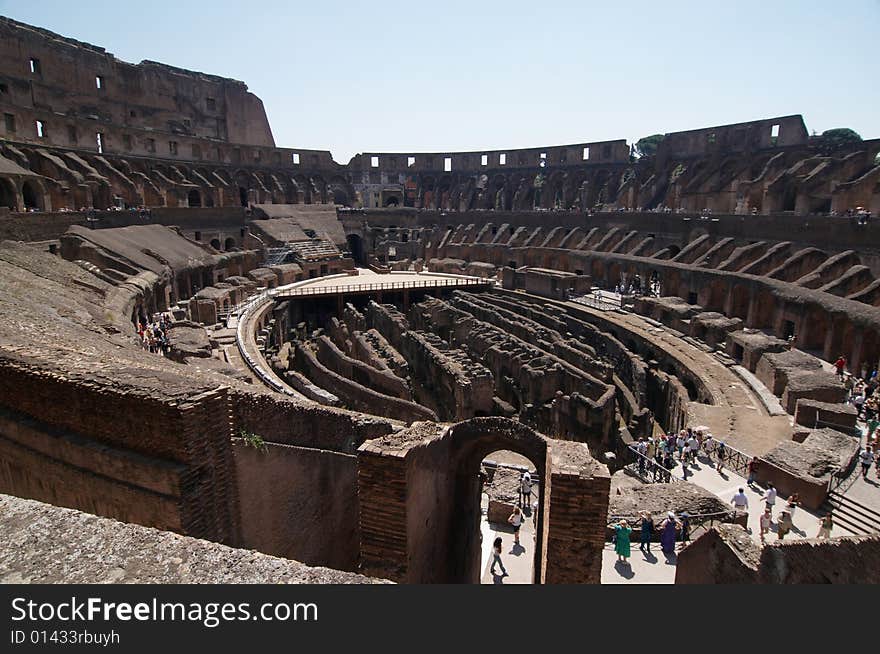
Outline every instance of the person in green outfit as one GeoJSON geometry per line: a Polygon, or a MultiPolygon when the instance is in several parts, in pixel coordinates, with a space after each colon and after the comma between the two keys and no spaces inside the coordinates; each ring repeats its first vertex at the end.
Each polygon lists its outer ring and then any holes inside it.
{"type": "Polygon", "coordinates": [[[618,562],[628,563],[627,559],[631,556],[630,537],[632,530],[628,525],[627,520],[622,520],[615,527],[615,551],[618,556],[618,562]]]}

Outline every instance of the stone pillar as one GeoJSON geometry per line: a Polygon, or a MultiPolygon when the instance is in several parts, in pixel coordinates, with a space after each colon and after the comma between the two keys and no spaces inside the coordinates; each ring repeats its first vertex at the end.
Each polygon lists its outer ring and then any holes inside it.
{"type": "Polygon", "coordinates": [[[572,457],[564,457],[564,449],[580,444],[553,441],[551,446],[552,468],[549,484],[549,503],[545,584],[572,583],[600,583],[610,489],[610,476],[606,467],[594,463],[594,469],[586,470],[572,457]]]}
{"type": "Polygon", "coordinates": [[[405,451],[397,452],[385,450],[366,441],[358,450],[358,468],[360,552],[360,571],[367,575],[387,578],[399,582],[405,582],[408,569],[407,562],[407,527],[406,510],[407,488],[405,451]]]}

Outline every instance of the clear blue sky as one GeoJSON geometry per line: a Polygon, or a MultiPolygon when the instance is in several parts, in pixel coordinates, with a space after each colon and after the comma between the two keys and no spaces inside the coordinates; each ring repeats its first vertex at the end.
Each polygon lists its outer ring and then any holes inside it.
{"type": "Polygon", "coordinates": [[[145,59],[243,80],[263,100],[278,146],[329,149],[341,164],[359,151],[443,151],[527,147],[624,138],[631,142],[647,135],[801,112],[810,131],[849,126],[866,138],[880,137],[880,78],[877,34],[880,30],[880,0],[735,0],[693,2],[549,0],[367,2],[338,0],[215,2],[150,0],[141,2],[0,0],[0,14],[107,48],[118,58],[135,63],[145,59]]]}

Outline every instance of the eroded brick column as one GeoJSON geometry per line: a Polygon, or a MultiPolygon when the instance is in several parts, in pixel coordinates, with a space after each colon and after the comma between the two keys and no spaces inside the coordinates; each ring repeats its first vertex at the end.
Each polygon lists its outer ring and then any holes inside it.
{"type": "Polygon", "coordinates": [[[550,483],[550,500],[545,582],[549,584],[574,583],[600,583],[602,562],[610,489],[610,476],[606,467],[593,460],[579,462],[578,453],[571,446],[582,446],[582,444],[552,441],[552,469],[550,483]]]}
{"type": "Polygon", "coordinates": [[[380,446],[366,442],[358,449],[358,488],[360,511],[359,525],[360,533],[360,571],[365,574],[403,582],[407,573],[407,535],[406,502],[407,487],[405,451],[384,451],[380,446]]]}

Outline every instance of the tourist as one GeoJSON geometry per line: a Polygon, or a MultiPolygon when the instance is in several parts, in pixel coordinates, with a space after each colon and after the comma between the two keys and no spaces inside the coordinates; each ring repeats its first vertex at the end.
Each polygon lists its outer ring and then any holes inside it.
{"type": "Polygon", "coordinates": [[[756,479],[756,475],[759,464],[759,460],[757,456],[753,456],[748,465],[748,478],[747,483],[750,487],[754,483],[756,479]]]}
{"type": "Polygon", "coordinates": [[[792,523],[796,510],[800,503],[799,497],[799,493],[792,493],[788,499],[786,509],[791,517],[792,523]]]}
{"type": "Polygon", "coordinates": [[[744,513],[748,513],[748,498],[744,492],[744,488],[739,488],[737,493],[733,497],[731,501],[734,507],[736,514],[744,513]]]}
{"type": "Polygon", "coordinates": [[[656,482],[660,479],[662,479],[664,474],[663,463],[664,465],[663,454],[660,447],[658,447],[654,457],[655,464],[653,468],[653,481],[656,482]]]}
{"type": "Polygon", "coordinates": [[[682,548],[690,539],[690,517],[688,511],[682,511],[680,514],[680,524],[681,538],[682,548]]]}
{"type": "Polygon", "coordinates": [[[515,506],[512,513],[508,518],[508,523],[512,525],[514,529],[514,541],[516,545],[520,545],[519,534],[524,518],[523,514],[519,506],[515,506]]]}
{"type": "Polygon", "coordinates": [[[664,476],[664,480],[667,484],[671,482],[671,472],[676,464],[673,456],[671,453],[667,453],[666,457],[664,458],[663,465],[665,469],[664,476]]]}
{"type": "Polygon", "coordinates": [[[493,561],[490,567],[490,573],[495,575],[495,568],[496,564],[499,565],[503,576],[509,576],[501,560],[502,542],[502,537],[496,537],[493,543],[493,561]]]}
{"type": "Polygon", "coordinates": [[[779,540],[782,540],[787,533],[791,530],[792,524],[790,513],[785,509],[783,509],[777,523],[777,536],[779,540]]]}
{"type": "Polygon", "coordinates": [[[713,437],[711,433],[708,433],[703,443],[703,448],[707,455],[710,461],[715,448],[715,442],[713,437]]]}
{"type": "Polygon", "coordinates": [[[676,441],[676,446],[678,453],[679,460],[683,460],[683,454],[684,448],[686,444],[686,437],[687,433],[685,430],[681,430],[676,441]]]}
{"type": "Polygon", "coordinates": [[[816,538],[823,538],[827,539],[831,537],[831,532],[833,528],[833,518],[830,512],[821,518],[820,528],[816,538]]]}
{"type": "Polygon", "coordinates": [[[681,524],[676,518],[674,512],[668,511],[667,516],[661,524],[660,528],[661,534],[660,538],[661,542],[661,550],[666,554],[671,554],[675,552],[676,532],[681,529],[681,524]]]}
{"type": "Polygon", "coordinates": [[[723,460],[726,455],[726,447],[723,441],[719,441],[717,448],[717,464],[716,468],[719,473],[721,473],[723,468],[723,460]]]}
{"type": "Polygon", "coordinates": [[[769,533],[772,523],[772,516],[771,507],[766,507],[759,520],[760,536],[760,540],[763,545],[765,542],[765,536],[769,533]]]}
{"type": "MultiPolygon", "coordinates": [[[[872,417],[866,422],[866,444],[868,444],[875,440],[878,433],[878,427],[880,427],[880,413],[876,412],[872,412],[872,417]]],[[[876,395],[871,398],[875,407],[878,402],[876,395]]]]}
{"type": "Polygon", "coordinates": [[[654,524],[651,513],[647,511],[640,511],[640,550],[650,553],[650,544],[654,529],[654,524]]]}
{"type": "Polygon", "coordinates": [[[841,354],[834,364],[838,376],[842,381],[847,362],[845,357],[841,354]]]}
{"type": "Polygon", "coordinates": [[[688,460],[692,463],[696,463],[696,456],[700,446],[699,440],[692,433],[686,443],[688,450],[688,460]]]}
{"type": "Polygon", "coordinates": [[[866,479],[871,466],[874,462],[874,456],[871,445],[867,445],[860,454],[859,457],[862,468],[862,475],[864,479],[866,479]]]}
{"type": "Polygon", "coordinates": [[[639,438],[639,439],[635,447],[635,452],[637,453],[638,465],[639,474],[644,475],[645,471],[645,457],[647,449],[647,446],[643,438],[639,438]]]}
{"type": "Polygon", "coordinates": [[[628,563],[627,559],[631,556],[630,535],[632,531],[625,519],[622,519],[615,528],[615,551],[618,556],[618,562],[628,563]]]}
{"type": "Polygon", "coordinates": [[[525,470],[521,476],[520,485],[520,506],[523,507],[530,506],[531,502],[531,476],[528,470],[525,470]]]}
{"type": "Polygon", "coordinates": [[[761,500],[766,503],[766,507],[771,511],[771,515],[774,507],[777,496],[777,491],[772,483],[768,483],[768,488],[761,500]]]}

